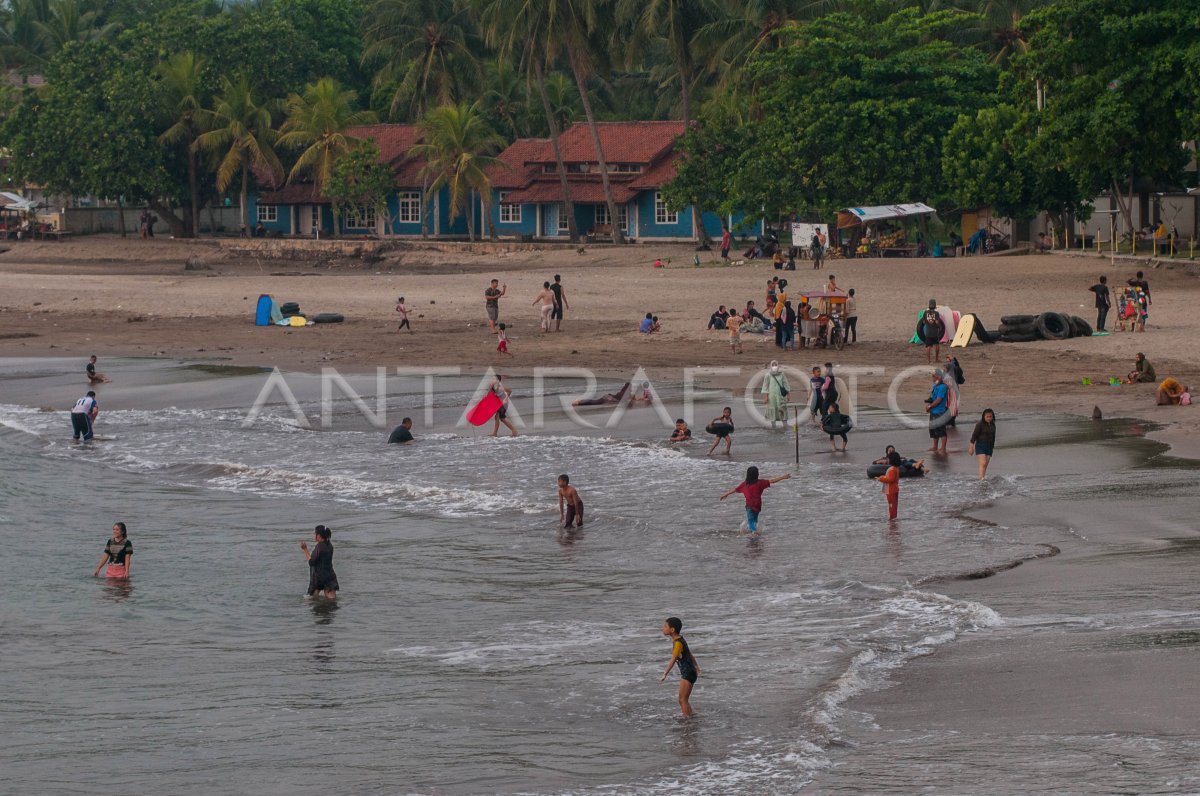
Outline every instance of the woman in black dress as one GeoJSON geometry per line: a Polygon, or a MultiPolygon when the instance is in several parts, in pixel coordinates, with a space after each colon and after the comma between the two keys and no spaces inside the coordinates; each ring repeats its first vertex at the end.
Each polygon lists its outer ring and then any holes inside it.
{"type": "Polygon", "coordinates": [[[332,566],[333,548],[330,540],[332,531],[323,525],[317,525],[314,532],[314,546],[310,554],[307,543],[302,541],[300,546],[310,567],[310,581],[307,595],[312,596],[319,592],[329,599],[334,599],[339,588],[338,580],[332,566]]]}

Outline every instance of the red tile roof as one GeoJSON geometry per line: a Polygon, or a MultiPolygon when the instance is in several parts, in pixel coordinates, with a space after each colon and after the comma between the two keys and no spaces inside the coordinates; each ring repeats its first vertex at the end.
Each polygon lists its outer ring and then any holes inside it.
{"type": "Polygon", "coordinates": [[[394,164],[407,158],[408,149],[422,140],[421,130],[416,125],[400,124],[373,124],[351,127],[345,130],[346,135],[364,140],[372,140],[380,152],[380,162],[387,164],[394,164]]]}
{"type": "Polygon", "coordinates": [[[675,177],[677,173],[676,160],[680,156],[672,151],[670,154],[662,158],[650,168],[645,170],[632,181],[631,187],[640,190],[658,189],[675,177]]]}
{"type": "MultiPolygon", "coordinates": [[[[683,121],[634,121],[630,122],[597,122],[599,136],[607,163],[651,164],[672,149],[677,138],[684,133],[683,121]]],[[[560,142],[564,163],[593,163],[597,160],[589,126],[584,123],[575,123],[561,135],[560,142]]],[[[552,150],[547,146],[536,160],[541,163],[553,163],[554,159],[552,150]]]]}
{"type": "Polygon", "coordinates": [[[540,159],[542,150],[550,151],[549,139],[532,138],[516,140],[496,157],[504,164],[488,168],[487,173],[492,182],[493,188],[503,190],[524,187],[542,171],[540,159]]]}
{"type": "MultiPolygon", "coordinates": [[[[563,195],[560,182],[556,178],[552,180],[537,180],[524,188],[513,191],[505,198],[506,203],[523,204],[563,202],[563,195]]],[[[597,179],[585,181],[577,179],[569,179],[572,201],[578,203],[603,204],[606,200],[601,182],[597,179]]],[[[634,199],[638,192],[627,183],[610,183],[615,204],[625,204],[634,199]]]]}
{"type": "Polygon", "coordinates": [[[278,190],[260,192],[257,199],[258,204],[266,205],[330,204],[330,199],[317,195],[314,184],[308,183],[295,183],[286,185],[278,190]]]}

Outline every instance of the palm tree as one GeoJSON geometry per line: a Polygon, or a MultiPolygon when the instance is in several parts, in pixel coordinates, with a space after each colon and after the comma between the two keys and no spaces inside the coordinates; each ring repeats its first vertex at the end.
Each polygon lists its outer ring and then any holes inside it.
{"type": "Polygon", "coordinates": [[[366,43],[362,58],[363,64],[379,64],[374,81],[377,87],[395,85],[390,108],[393,115],[402,107],[419,118],[431,103],[442,104],[454,102],[464,94],[476,90],[482,77],[476,56],[470,17],[459,3],[448,0],[376,0],[370,11],[365,35],[366,43]]]}
{"type": "Polygon", "coordinates": [[[197,162],[198,154],[193,144],[201,132],[200,123],[204,105],[201,95],[201,76],[204,60],[190,51],[174,55],[157,66],[163,92],[164,108],[172,125],[158,137],[160,142],[172,145],[183,145],[187,162],[188,179],[190,196],[190,229],[186,231],[189,236],[197,235],[200,204],[197,162]]]}
{"type": "Polygon", "coordinates": [[[251,168],[267,172],[277,181],[284,171],[273,148],[277,141],[277,133],[272,126],[272,110],[278,103],[259,101],[248,78],[241,76],[234,80],[221,77],[221,93],[215,98],[212,110],[204,110],[199,116],[201,126],[205,131],[196,138],[192,148],[210,152],[220,157],[216,175],[217,190],[224,192],[239,173],[241,177],[240,204],[243,229],[249,230],[247,198],[249,172],[251,168]]]}
{"type": "Polygon", "coordinates": [[[558,51],[556,32],[546,13],[547,0],[472,0],[472,7],[477,14],[485,42],[497,51],[501,58],[514,60],[536,88],[543,110],[563,196],[563,212],[566,216],[569,237],[572,242],[579,242],[579,233],[576,225],[574,206],[560,145],[561,125],[547,90],[547,65],[555,62],[558,51]]]}
{"type": "Polygon", "coordinates": [[[48,60],[70,42],[86,42],[111,38],[116,32],[119,26],[115,23],[101,23],[101,5],[93,0],[51,0],[48,8],[49,14],[46,19],[35,23],[41,38],[41,53],[48,60]]]}
{"type": "Polygon", "coordinates": [[[1033,10],[1049,5],[1049,0],[979,0],[977,12],[982,16],[991,40],[991,59],[997,63],[1005,63],[1010,57],[1025,52],[1028,48],[1028,41],[1024,32],[1020,30],[1019,24],[1021,19],[1033,10]]]}
{"type": "Polygon", "coordinates": [[[497,59],[489,62],[485,66],[485,82],[484,101],[490,116],[510,140],[522,137],[528,133],[525,129],[529,91],[521,76],[509,61],[497,59]]]}
{"type": "Polygon", "coordinates": [[[50,17],[50,0],[10,0],[3,10],[3,22],[0,26],[0,53],[6,66],[26,67],[43,65],[46,60],[42,47],[42,33],[38,25],[47,21],[50,17]]]}
{"type": "Polygon", "coordinates": [[[745,64],[756,54],[777,49],[782,42],[783,33],[814,12],[819,13],[822,3],[802,0],[711,0],[712,20],[702,25],[693,36],[693,45],[699,53],[705,54],[709,68],[722,73],[722,82],[728,85],[741,77],[745,64]]]}
{"type": "Polygon", "coordinates": [[[410,156],[426,160],[422,175],[432,179],[428,196],[433,197],[445,186],[450,187],[449,205],[453,221],[466,211],[469,239],[474,240],[472,195],[478,194],[482,200],[484,224],[495,238],[494,227],[490,226],[491,182],[485,170],[502,162],[491,155],[503,146],[503,139],[489,126],[485,114],[477,102],[469,106],[462,104],[441,106],[430,111],[420,124],[423,140],[409,150],[410,156]]]}
{"type": "MultiPolygon", "coordinates": [[[[696,78],[698,61],[697,50],[693,43],[699,30],[712,20],[708,6],[701,0],[620,0],[617,11],[618,17],[632,24],[633,36],[627,51],[631,53],[644,51],[648,42],[660,37],[664,39],[679,82],[683,126],[685,133],[691,126],[691,87],[696,78]]],[[[692,206],[693,234],[697,239],[707,239],[699,208],[692,206]]]]}
{"type": "Polygon", "coordinates": [[[286,101],[287,118],[281,128],[278,145],[302,150],[288,176],[289,182],[304,174],[310,177],[318,195],[332,173],[336,160],[362,141],[344,132],[349,127],[373,123],[377,120],[375,112],[355,110],[356,92],[343,88],[335,79],[326,77],[305,87],[303,94],[291,94],[286,101]]]}

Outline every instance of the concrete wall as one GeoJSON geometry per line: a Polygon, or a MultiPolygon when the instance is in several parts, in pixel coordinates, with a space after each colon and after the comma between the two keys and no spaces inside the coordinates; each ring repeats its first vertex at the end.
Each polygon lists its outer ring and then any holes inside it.
{"type": "MultiPolygon", "coordinates": [[[[117,208],[102,207],[98,208],[67,208],[64,212],[54,213],[51,222],[58,228],[78,234],[105,233],[119,233],[119,212],[117,208]]],[[[212,233],[210,218],[216,222],[216,232],[236,233],[240,226],[240,213],[237,207],[227,208],[221,207],[210,212],[207,208],[199,213],[200,233],[212,233]]],[[[126,232],[137,235],[143,207],[128,207],[123,210],[126,232]]],[[[160,218],[154,227],[155,235],[170,236],[168,224],[160,218]]]]}

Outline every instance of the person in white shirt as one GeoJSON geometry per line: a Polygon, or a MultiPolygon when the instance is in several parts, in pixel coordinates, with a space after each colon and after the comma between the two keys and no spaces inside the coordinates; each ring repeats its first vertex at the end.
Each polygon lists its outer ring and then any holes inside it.
{"type": "Polygon", "coordinates": [[[73,440],[89,441],[93,439],[93,424],[98,412],[98,404],[95,398],[96,393],[90,390],[86,395],[78,400],[71,411],[71,416],[73,431],[73,440]]]}

